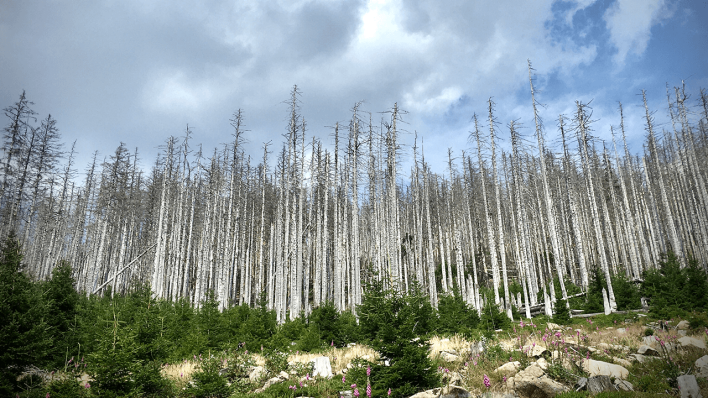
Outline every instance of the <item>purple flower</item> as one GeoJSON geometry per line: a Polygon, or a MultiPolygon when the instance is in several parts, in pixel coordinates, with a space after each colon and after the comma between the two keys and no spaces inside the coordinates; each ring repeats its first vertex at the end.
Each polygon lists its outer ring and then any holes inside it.
{"type": "Polygon", "coordinates": [[[356,389],[357,385],[356,387],[356,384],[351,384],[351,389],[356,389]]]}
{"type": "Polygon", "coordinates": [[[86,390],[87,389],[91,387],[90,385],[91,384],[87,382],[85,385],[86,390]]]}
{"type": "Polygon", "coordinates": [[[484,385],[489,389],[491,387],[491,383],[490,380],[486,374],[484,374],[483,379],[484,385]]]}
{"type": "Polygon", "coordinates": [[[372,385],[368,384],[366,390],[366,394],[368,398],[371,398],[372,392],[371,386],[372,385]]]}
{"type": "Polygon", "coordinates": [[[345,375],[343,375],[342,378],[342,383],[346,383],[345,375]]]}
{"type": "Polygon", "coordinates": [[[390,388],[388,390],[388,396],[390,396],[392,392],[390,388]]]}
{"type": "Polygon", "coordinates": [[[359,397],[360,395],[359,391],[357,390],[359,389],[354,389],[353,395],[356,397],[359,397]]]}
{"type": "Polygon", "coordinates": [[[370,366],[367,366],[367,372],[366,370],[367,377],[370,377],[371,371],[371,370],[370,366]]]}

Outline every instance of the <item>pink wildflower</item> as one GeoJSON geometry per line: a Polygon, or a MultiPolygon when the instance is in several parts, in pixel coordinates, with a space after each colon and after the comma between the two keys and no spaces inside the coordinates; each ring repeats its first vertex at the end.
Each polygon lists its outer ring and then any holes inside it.
{"type": "Polygon", "coordinates": [[[489,389],[491,387],[491,383],[490,380],[486,374],[484,374],[483,378],[483,382],[485,386],[489,389]]]}
{"type": "Polygon", "coordinates": [[[366,370],[367,377],[370,377],[371,371],[371,370],[370,366],[367,366],[367,372],[366,370]]]}
{"type": "Polygon", "coordinates": [[[392,392],[390,388],[388,390],[388,396],[390,396],[392,392]]]}
{"type": "Polygon", "coordinates": [[[90,385],[91,384],[87,382],[85,385],[86,390],[87,389],[91,387],[90,385]]]}
{"type": "Polygon", "coordinates": [[[366,394],[368,398],[371,398],[372,394],[372,389],[370,384],[368,384],[366,390],[366,394]]]}
{"type": "Polygon", "coordinates": [[[342,383],[346,383],[345,375],[343,375],[342,378],[342,383]]]}
{"type": "Polygon", "coordinates": [[[359,389],[354,389],[354,393],[352,394],[356,397],[359,397],[360,395],[359,391],[357,390],[359,389]]]}
{"type": "Polygon", "coordinates": [[[356,384],[351,384],[351,389],[356,389],[357,385],[356,387],[356,384]]]}

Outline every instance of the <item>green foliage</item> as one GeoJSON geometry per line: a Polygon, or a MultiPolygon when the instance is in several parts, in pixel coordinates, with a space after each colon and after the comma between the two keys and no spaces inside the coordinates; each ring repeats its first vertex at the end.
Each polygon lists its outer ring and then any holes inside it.
{"type": "Polygon", "coordinates": [[[49,326],[45,320],[46,310],[40,291],[23,272],[21,245],[12,231],[5,241],[0,253],[0,320],[0,377],[0,396],[12,396],[17,386],[16,378],[26,366],[37,363],[42,359],[47,357],[52,344],[49,326]]]}
{"type": "Polygon", "coordinates": [[[654,335],[654,330],[650,328],[646,328],[644,332],[644,336],[650,336],[654,335]]]}
{"type": "Polygon", "coordinates": [[[189,386],[185,392],[185,396],[197,398],[225,398],[230,395],[231,390],[227,384],[227,380],[219,374],[223,361],[216,357],[210,357],[201,361],[200,366],[200,370],[194,373],[192,377],[194,384],[189,386]]]}
{"type": "Polygon", "coordinates": [[[650,312],[655,316],[661,318],[669,318],[676,315],[684,315],[693,310],[704,311],[708,308],[708,283],[706,274],[695,261],[690,261],[687,267],[681,269],[679,260],[673,252],[662,254],[659,269],[645,271],[644,282],[640,290],[642,295],[651,298],[650,312]]]}
{"type": "Polygon", "coordinates": [[[488,337],[492,337],[495,330],[501,329],[505,330],[511,328],[511,322],[504,311],[501,310],[497,305],[493,303],[493,300],[487,299],[480,317],[479,329],[485,333],[488,337]]]}
{"type": "Polygon", "coordinates": [[[558,361],[550,364],[546,372],[550,378],[565,384],[573,385],[577,380],[577,376],[565,369],[565,367],[558,361]]]}
{"type": "Polygon", "coordinates": [[[78,316],[78,308],[81,298],[80,294],[76,290],[71,265],[65,261],[60,261],[52,272],[52,278],[44,284],[40,285],[44,293],[46,305],[46,314],[45,319],[53,337],[53,343],[47,354],[47,358],[43,362],[50,367],[57,368],[63,365],[65,356],[78,348],[79,338],[79,333],[77,320],[78,316]]]}
{"type": "Polygon", "coordinates": [[[323,344],[318,326],[319,325],[314,324],[310,324],[304,331],[300,336],[296,344],[297,350],[302,351],[309,352],[317,350],[322,348],[323,344]]]}
{"type": "Polygon", "coordinates": [[[274,374],[278,374],[279,372],[287,370],[288,366],[288,356],[286,353],[276,350],[266,349],[263,353],[265,361],[265,366],[267,370],[274,374]]]}
{"type": "Polygon", "coordinates": [[[473,330],[478,327],[480,321],[477,310],[467,305],[455,289],[454,294],[443,294],[439,296],[438,309],[438,322],[436,332],[445,335],[452,335],[456,333],[466,336],[472,336],[473,330]]]}
{"type": "Polygon", "coordinates": [[[555,395],[556,398],[584,398],[590,396],[589,392],[585,391],[567,391],[569,392],[565,392],[555,395]]]}
{"type": "Polygon", "coordinates": [[[554,305],[555,309],[555,313],[553,315],[552,319],[554,323],[561,325],[566,325],[571,323],[570,313],[567,307],[567,301],[560,298],[556,298],[554,305]]]}
{"type": "Polygon", "coordinates": [[[626,276],[622,274],[619,274],[612,276],[611,280],[617,306],[618,311],[641,309],[641,296],[639,292],[639,288],[635,284],[628,280],[626,276]]]}
{"type": "Polygon", "coordinates": [[[85,397],[89,395],[90,391],[78,383],[71,377],[69,378],[63,378],[54,381],[47,385],[42,391],[47,393],[42,396],[45,397],[48,393],[51,398],[70,398],[85,397]]]}
{"type": "Polygon", "coordinates": [[[584,309],[586,313],[600,313],[604,312],[604,302],[602,290],[607,286],[604,274],[599,267],[595,267],[590,270],[589,277],[590,275],[587,296],[587,300],[582,309],[584,309]]]}
{"type": "MultiPolygon", "coordinates": [[[[391,366],[372,364],[371,384],[375,396],[385,396],[387,389],[391,388],[393,397],[409,396],[419,391],[438,386],[440,382],[439,377],[427,355],[430,346],[424,338],[434,329],[434,311],[427,296],[423,294],[418,285],[414,285],[407,295],[397,291],[384,288],[383,282],[375,281],[367,287],[362,303],[358,308],[362,336],[374,349],[380,353],[383,360],[387,360],[391,366]]],[[[361,371],[357,372],[352,371],[351,376],[357,385],[366,385],[366,376],[361,371]]]]}
{"type": "Polygon", "coordinates": [[[93,328],[96,344],[88,355],[88,365],[86,369],[93,379],[92,388],[103,397],[124,396],[158,397],[166,395],[171,389],[170,383],[161,376],[160,369],[161,360],[168,354],[168,345],[164,335],[164,327],[159,312],[159,308],[149,289],[143,286],[122,299],[111,300],[108,293],[99,301],[108,304],[101,315],[99,311],[98,326],[93,328]]]}
{"type": "Polygon", "coordinates": [[[274,349],[278,349],[283,351],[287,351],[293,349],[294,345],[306,329],[306,324],[302,316],[292,319],[288,319],[282,324],[277,327],[277,331],[271,339],[271,343],[270,346],[274,349]]]}
{"type": "Polygon", "coordinates": [[[317,307],[313,310],[308,319],[310,326],[315,325],[320,335],[323,344],[328,346],[334,343],[334,346],[341,347],[351,342],[355,342],[359,340],[358,326],[355,317],[352,313],[347,311],[339,313],[332,302],[328,301],[317,307]]]}

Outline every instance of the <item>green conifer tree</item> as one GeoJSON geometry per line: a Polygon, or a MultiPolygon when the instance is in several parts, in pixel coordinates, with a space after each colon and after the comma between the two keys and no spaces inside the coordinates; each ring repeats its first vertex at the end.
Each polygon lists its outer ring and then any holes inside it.
{"type": "Polygon", "coordinates": [[[45,320],[46,309],[39,290],[23,272],[21,245],[12,231],[7,238],[0,253],[0,396],[13,396],[13,392],[16,388],[16,378],[27,366],[35,364],[42,358],[47,356],[51,343],[48,326],[45,320]]]}

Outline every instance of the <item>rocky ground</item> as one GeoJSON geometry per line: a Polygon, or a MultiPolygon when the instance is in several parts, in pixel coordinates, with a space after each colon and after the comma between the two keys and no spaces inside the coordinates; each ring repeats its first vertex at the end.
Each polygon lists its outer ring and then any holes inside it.
{"type": "MultiPolygon", "coordinates": [[[[414,398],[451,397],[528,397],[533,398],[592,395],[602,392],[615,392],[622,396],[657,396],[708,397],[708,328],[689,329],[688,321],[649,322],[640,314],[623,321],[610,321],[606,318],[577,321],[570,327],[548,323],[518,323],[509,331],[498,331],[493,339],[466,339],[459,336],[448,338],[434,337],[430,339],[431,349],[429,355],[436,365],[443,381],[442,387],[414,394],[414,398]]],[[[247,355],[248,361],[239,379],[242,392],[234,395],[270,397],[281,395],[268,387],[278,384],[292,388],[292,396],[298,396],[296,387],[321,385],[321,396],[366,397],[363,387],[353,388],[345,383],[346,375],[355,366],[356,357],[371,362],[381,361],[378,354],[368,347],[352,343],[344,348],[333,348],[317,354],[294,352],[287,356],[287,370],[276,373],[267,370],[266,359],[260,355],[247,355]]],[[[165,365],[162,373],[182,388],[190,384],[191,376],[199,368],[198,359],[165,365]]],[[[223,372],[228,373],[236,365],[225,360],[223,372]]],[[[90,383],[86,375],[82,375],[81,384],[90,383]]]]}
{"type": "MultiPolygon", "coordinates": [[[[611,326],[600,327],[590,319],[574,326],[562,326],[551,323],[537,325],[518,323],[511,332],[499,332],[493,341],[469,341],[458,336],[451,338],[432,338],[430,357],[439,364],[438,370],[445,386],[416,394],[414,398],[443,397],[551,397],[576,391],[584,391],[592,395],[605,391],[628,391],[624,396],[657,396],[708,397],[708,351],[706,345],[708,330],[689,330],[687,321],[661,322],[647,322],[642,315],[611,326]]],[[[253,393],[267,392],[268,387],[279,382],[296,386],[300,383],[316,383],[319,378],[342,378],[352,366],[352,358],[359,357],[373,361],[377,360],[376,353],[365,347],[352,345],[344,349],[334,349],[324,354],[297,354],[289,357],[291,369],[307,370],[304,375],[294,370],[276,375],[268,374],[262,364],[250,368],[249,379],[254,385],[253,393]]],[[[339,391],[339,396],[355,396],[353,388],[339,391]]]]}

